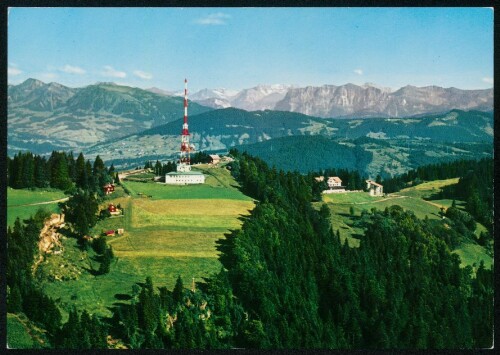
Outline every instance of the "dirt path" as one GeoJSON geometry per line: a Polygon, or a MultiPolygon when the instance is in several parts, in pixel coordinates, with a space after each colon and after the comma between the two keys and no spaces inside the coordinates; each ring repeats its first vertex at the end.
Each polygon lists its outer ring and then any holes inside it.
{"type": "Polygon", "coordinates": [[[56,200],[47,201],[41,202],[28,204],[12,205],[7,206],[10,207],[16,207],[31,206],[42,205],[56,203],[60,202],[64,202],[68,200],[69,198],[70,197],[67,197],[56,200]]]}
{"type": "Polygon", "coordinates": [[[404,198],[409,198],[409,196],[405,196],[395,195],[394,196],[385,198],[380,200],[374,201],[357,202],[353,203],[339,203],[339,205],[357,205],[370,204],[382,202],[384,201],[397,199],[404,198]]]}
{"type": "Polygon", "coordinates": [[[389,197],[380,200],[374,201],[363,202],[355,203],[351,203],[354,205],[370,204],[377,203],[389,200],[399,199],[402,198],[417,199],[425,202],[426,203],[431,205],[440,209],[442,208],[447,209],[447,207],[421,198],[416,198],[411,196],[401,195],[391,195],[393,196],[389,197]]]}
{"type": "MultiPolygon", "coordinates": [[[[429,204],[436,207],[440,209],[443,208],[444,208],[444,211],[446,211],[448,207],[446,207],[446,206],[431,202],[421,198],[418,198],[421,200],[428,204],[429,204]]],[[[413,198],[409,196],[407,196],[410,198],[413,198]]]]}
{"type": "Polygon", "coordinates": [[[44,345],[45,341],[38,336],[39,335],[33,334],[32,335],[31,329],[25,324],[24,320],[20,318],[18,314],[12,314],[19,322],[24,328],[27,334],[33,339],[39,343],[39,344],[44,345]]]}

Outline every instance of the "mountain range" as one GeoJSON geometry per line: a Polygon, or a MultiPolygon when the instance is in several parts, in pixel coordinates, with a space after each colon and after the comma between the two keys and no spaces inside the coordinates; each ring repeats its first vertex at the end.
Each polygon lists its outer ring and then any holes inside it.
{"type": "MultiPolygon", "coordinates": [[[[18,150],[27,149],[43,153],[56,149],[64,150],[73,149],[78,150],[106,140],[117,138],[176,120],[183,116],[183,99],[175,96],[167,96],[136,88],[108,83],[99,83],[81,88],[70,88],[57,83],[45,83],[35,79],[28,79],[20,85],[8,85],[8,128],[9,132],[8,147],[10,152],[18,150]]],[[[189,110],[192,115],[212,110],[191,101],[189,110]]]]}
{"type": "Polygon", "coordinates": [[[423,114],[436,113],[441,113],[454,109],[468,110],[472,109],[488,111],[493,109],[493,89],[477,90],[462,90],[454,88],[444,88],[436,86],[418,87],[408,85],[395,91],[368,83],[362,86],[347,84],[338,86],[332,85],[325,85],[318,87],[311,86],[300,88],[283,85],[260,85],[256,87],[242,90],[236,93],[225,90],[215,90],[205,89],[190,96],[192,100],[206,106],[217,108],[235,107],[249,111],[270,109],[274,110],[296,112],[318,117],[329,118],[344,117],[348,118],[359,117],[405,117],[423,114]]]}
{"type": "MultiPolygon", "coordinates": [[[[369,155],[359,152],[347,153],[346,148],[352,149],[350,140],[362,139],[375,139],[378,150],[364,144],[360,149],[373,152],[373,160],[362,169],[372,172],[400,173],[433,157],[474,157],[474,144],[492,145],[493,135],[492,90],[463,90],[434,87],[419,88],[408,86],[395,91],[370,84],[359,86],[348,84],[341,86],[295,88],[282,85],[262,86],[237,92],[225,89],[201,91],[190,95],[189,124],[191,139],[197,150],[212,151],[226,150],[235,146],[244,147],[269,159],[268,147],[274,147],[278,161],[300,163],[300,159],[292,159],[285,151],[304,153],[315,158],[324,157],[313,163],[314,159],[308,159],[309,167],[338,162],[325,157],[326,152],[354,157],[365,157],[369,155]],[[397,160],[406,154],[400,144],[409,141],[424,147],[417,153],[408,154],[401,164],[380,163],[388,159],[397,160]],[[312,147],[317,150],[319,141],[328,143],[332,139],[343,147],[333,145],[316,156],[310,152],[312,147]],[[454,143],[466,143],[468,147],[454,149],[453,154],[434,149],[436,144],[445,148],[454,143]],[[193,100],[200,102],[215,100],[226,103],[227,108],[215,109],[201,105],[193,100]],[[253,107],[274,107],[282,110],[252,110],[253,107]],[[236,108],[231,105],[245,106],[247,110],[236,108]],[[473,106],[485,111],[472,110],[473,106]],[[282,147],[282,152],[278,153],[277,147],[282,147]],[[321,141],[325,136],[329,141],[321,141]]],[[[29,79],[20,84],[8,86],[8,154],[12,155],[21,150],[29,150],[38,154],[45,154],[55,150],[83,151],[89,157],[100,155],[104,160],[125,166],[149,159],[171,160],[176,158],[179,150],[183,111],[183,97],[154,87],[147,90],[109,83],[98,83],[80,88],[70,88],[57,83],[47,84],[35,79],[29,79]]],[[[482,147],[478,154],[484,154],[482,147]]]]}

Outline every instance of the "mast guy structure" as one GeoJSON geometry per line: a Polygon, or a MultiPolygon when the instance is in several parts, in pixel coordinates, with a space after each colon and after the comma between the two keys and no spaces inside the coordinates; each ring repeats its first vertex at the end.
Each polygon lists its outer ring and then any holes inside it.
{"type": "Polygon", "coordinates": [[[180,156],[179,163],[177,167],[177,171],[184,172],[191,171],[190,160],[190,154],[191,148],[189,142],[189,138],[190,138],[189,134],[188,123],[188,113],[187,115],[188,110],[187,89],[187,79],[185,79],[184,102],[184,120],[182,128],[180,156]]]}
{"type": "Polygon", "coordinates": [[[191,171],[190,158],[190,151],[195,149],[190,146],[190,137],[188,125],[188,117],[187,110],[188,106],[187,93],[187,79],[185,79],[184,102],[184,119],[182,129],[181,138],[180,157],[177,166],[177,171],[168,173],[165,176],[165,183],[168,184],[182,185],[191,184],[203,184],[205,181],[205,175],[199,171],[191,171]]]}

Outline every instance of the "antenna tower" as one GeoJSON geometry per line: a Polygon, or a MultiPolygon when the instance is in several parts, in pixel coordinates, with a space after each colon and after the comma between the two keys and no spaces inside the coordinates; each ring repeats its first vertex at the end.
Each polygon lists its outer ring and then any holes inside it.
{"type": "Polygon", "coordinates": [[[189,142],[190,137],[188,127],[188,118],[187,109],[188,105],[187,94],[187,79],[185,79],[184,102],[184,122],[182,127],[180,156],[179,165],[177,169],[179,171],[191,171],[190,160],[190,150],[191,150],[189,142]]]}

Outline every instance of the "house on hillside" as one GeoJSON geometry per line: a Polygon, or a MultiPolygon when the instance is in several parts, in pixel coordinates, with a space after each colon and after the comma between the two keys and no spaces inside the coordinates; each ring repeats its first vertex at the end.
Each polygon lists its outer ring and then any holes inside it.
{"type": "Polygon", "coordinates": [[[315,177],[315,180],[318,182],[323,182],[324,180],[324,176],[318,176],[320,177],[315,177]]]}
{"type": "Polygon", "coordinates": [[[108,207],[108,211],[109,211],[111,215],[118,215],[120,214],[120,210],[113,204],[109,204],[108,207]]]}
{"type": "Polygon", "coordinates": [[[335,176],[333,177],[329,177],[327,181],[328,187],[331,189],[335,187],[341,187],[342,183],[342,181],[339,177],[335,176]]]}
{"type": "Polygon", "coordinates": [[[371,196],[382,196],[383,194],[383,186],[380,184],[379,184],[372,180],[366,180],[367,186],[368,191],[371,196]]]}
{"type": "Polygon", "coordinates": [[[210,159],[210,163],[213,165],[215,165],[219,163],[221,159],[219,156],[220,155],[214,154],[216,155],[209,155],[210,159]]]}
{"type": "MultiPolygon", "coordinates": [[[[342,186],[342,180],[338,177],[334,176],[336,177],[329,177],[327,181],[328,189],[329,190],[324,190],[323,193],[328,194],[335,193],[346,192],[345,187],[346,186],[342,186]]],[[[323,179],[322,181],[324,181],[324,176],[323,179]]]]}
{"type": "Polygon", "coordinates": [[[115,185],[113,184],[107,184],[102,187],[105,194],[106,195],[110,194],[115,191],[115,185]]]}

